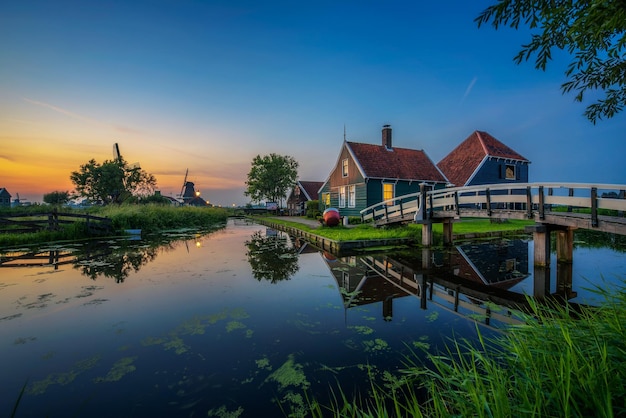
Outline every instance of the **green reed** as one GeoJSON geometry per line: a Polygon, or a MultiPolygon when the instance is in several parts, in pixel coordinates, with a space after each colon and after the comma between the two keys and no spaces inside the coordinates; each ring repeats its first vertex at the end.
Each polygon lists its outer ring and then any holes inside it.
{"type": "Polygon", "coordinates": [[[576,308],[561,305],[541,303],[530,299],[531,308],[523,325],[512,326],[506,333],[487,341],[478,330],[478,342],[453,341],[444,352],[427,354],[427,362],[421,362],[416,354],[407,359],[406,366],[402,372],[406,383],[399,394],[375,387],[374,397],[367,400],[341,398],[329,407],[336,416],[414,416],[437,417],[527,417],[534,416],[549,417],[624,416],[626,410],[626,289],[622,287],[616,291],[594,289],[607,300],[602,306],[576,308]]]}

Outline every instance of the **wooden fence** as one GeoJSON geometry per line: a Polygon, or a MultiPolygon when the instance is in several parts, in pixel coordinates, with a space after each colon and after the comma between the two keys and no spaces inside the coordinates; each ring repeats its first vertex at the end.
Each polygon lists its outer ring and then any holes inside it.
{"type": "Polygon", "coordinates": [[[59,212],[55,210],[44,212],[29,212],[0,214],[0,233],[24,233],[44,231],[57,231],[61,230],[63,225],[67,225],[77,223],[84,223],[86,232],[91,235],[101,235],[111,233],[113,229],[111,219],[109,218],[95,216],[88,214],[59,212]]]}

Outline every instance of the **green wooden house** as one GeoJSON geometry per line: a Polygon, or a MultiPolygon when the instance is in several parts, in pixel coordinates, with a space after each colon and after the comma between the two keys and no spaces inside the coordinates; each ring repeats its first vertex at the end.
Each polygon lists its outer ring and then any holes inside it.
{"type": "Polygon", "coordinates": [[[337,208],[342,216],[360,216],[360,211],[369,206],[406,194],[418,192],[422,182],[433,188],[444,188],[449,181],[423,150],[392,147],[392,128],[386,124],[382,130],[382,144],[378,145],[354,142],[344,140],[336,163],[327,179],[319,190],[320,206],[321,211],[329,207],[337,208]]]}

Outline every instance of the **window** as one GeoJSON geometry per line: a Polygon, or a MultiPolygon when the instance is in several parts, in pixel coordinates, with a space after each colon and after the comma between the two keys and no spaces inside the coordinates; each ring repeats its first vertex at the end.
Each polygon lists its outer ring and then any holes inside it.
{"type": "Polygon", "coordinates": [[[505,178],[508,180],[515,180],[516,178],[516,176],[515,165],[509,165],[507,164],[505,168],[505,178]]]}
{"type": "Polygon", "coordinates": [[[343,159],[342,162],[342,177],[347,177],[348,175],[348,159],[343,159]]]}
{"type": "MultiPolygon", "coordinates": [[[[394,198],[394,184],[392,183],[383,183],[383,201],[386,201],[394,198]]],[[[392,205],[393,202],[388,202],[387,205],[392,205]]]]}
{"type": "Polygon", "coordinates": [[[346,188],[345,186],[341,186],[340,188],[339,197],[339,207],[341,208],[345,208],[346,206],[346,188]]]}
{"type": "Polygon", "coordinates": [[[295,196],[299,197],[300,195],[300,189],[297,185],[294,190],[294,192],[295,196]]]}
{"type": "Polygon", "coordinates": [[[349,186],[348,187],[348,207],[353,208],[356,206],[356,187],[355,185],[351,185],[349,186]]]}
{"type": "Polygon", "coordinates": [[[322,198],[323,204],[327,207],[329,207],[331,202],[330,201],[330,193],[324,193],[322,194],[322,198]]]}

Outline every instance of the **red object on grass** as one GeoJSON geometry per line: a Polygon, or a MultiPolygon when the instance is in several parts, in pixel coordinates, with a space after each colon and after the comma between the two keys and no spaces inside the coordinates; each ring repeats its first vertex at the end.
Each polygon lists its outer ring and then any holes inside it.
{"type": "Polygon", "coordinates": [[[324,221],[327,226],[335,226],[339,224],[340,220],[340,215],[338,210],[334,208],[327,208],[323,213],[323,217],[324,221]]]}

